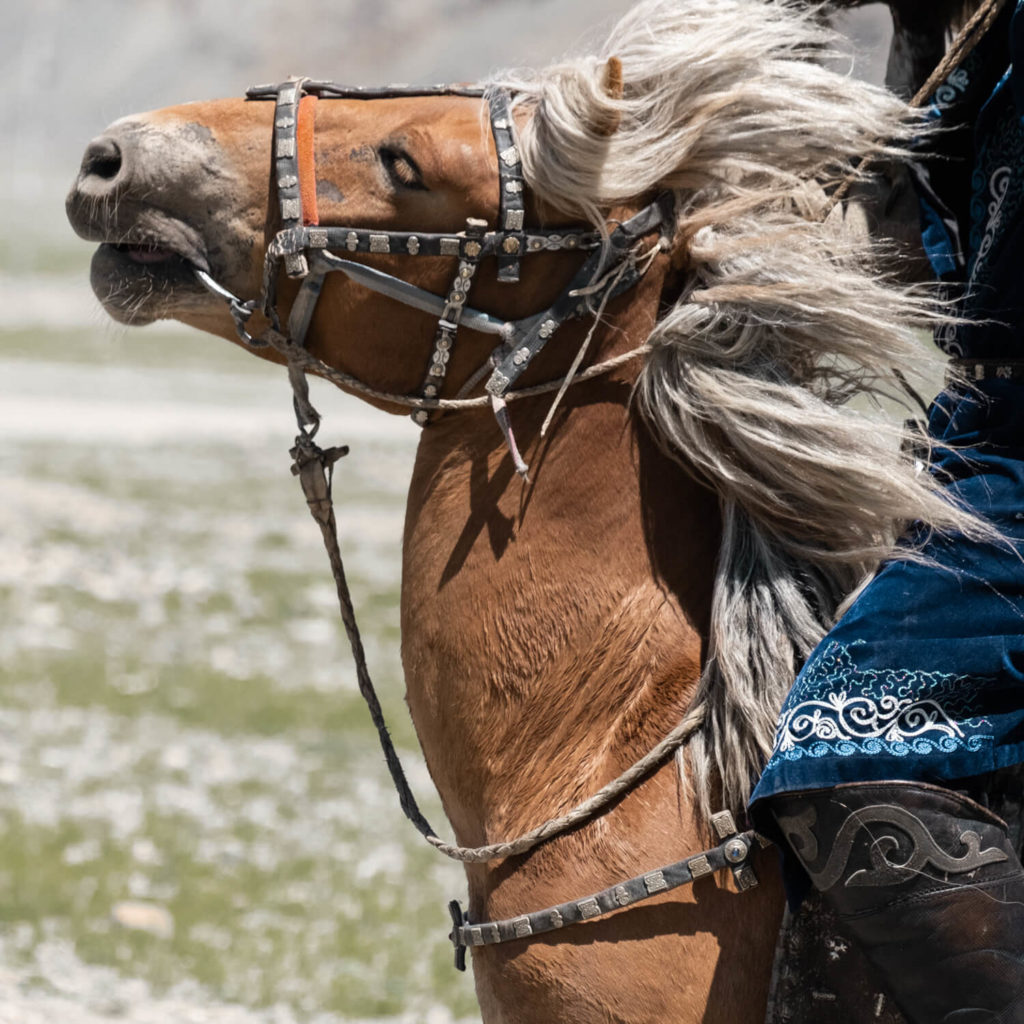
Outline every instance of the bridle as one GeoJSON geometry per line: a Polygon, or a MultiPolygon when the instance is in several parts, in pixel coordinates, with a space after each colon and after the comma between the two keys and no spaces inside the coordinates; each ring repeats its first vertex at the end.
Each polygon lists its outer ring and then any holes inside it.
{"type": "MultiPolygon", "coordinates": [[[[671,758],[704,723],[704,707],[696,707],[645,756],[583,804],[513,840],[476,848],[457,847],[441,840],[419,810],[393,746],[369,675],[341,559],[330,492],[333,464],[348,448],[320,449],[313,440],[321,419],[309,401],[306,372],[310,370],[353,390],[412,408],[415,423],[429,425],[433,412],[491,404],[518,472],[527,475],[511,429],[506,402],[516,396],[558,390],[606,371],[647,351],[646,345],[577,373],[586,341],[566,378],[515,392],[513,386],[566,320],[600,315],[608,301],[635,286],[660,252],[668,250],[674,228],[674,196],[666,192],[606,234],[587,228],[537,229],[524,225],[525,185],[508,90],[444,86],[367,89],[299,78],[274,86],[257,86],[247,91],[249,101],[275,100],[273,171],[282,223],[265,251],[261,297],[242,301],[203,270],[193,268],[198,281],[227,303],[241,341],[251,349],[274,347],[287,361],[299,430],[292,456],[310,509],[321,530],[336,583],[341,614],[352,647],[359,686],[377,730],[404,813],[433,847],[458,861],[481,862],[518,855],[586,823],[607,810],[671,758]],[[418,96],[460,96],[486,99],[498,158],[499,214],[495,229],[472,217],[459,232],[433,233],[318,224],[312,121],[315,104],[324,98],[369,100],[418,96]],[[387,394],[331,367],[308,352],[305,342],[326,275],[338,271],[367,288],[438,318],[431,355],[417,395],[387,394]],[[466,299],[481,261],[496,258],[498,282],[518,283],[521,260],[532,253],[587,252],[587,258],[552,303],[544,310],[517,320],[505,320],[469,306],[466,299]],[[443,298],[373,267],[336,254],[340,252],[455,257],[459,263],[443,298]],[[499,337],[499,343],[454,399],[440,395],[460,325],[499,337]],[[302,280],[285,327],[278,312],[277,283],[282,263],[287,276],[302,280]],[[258,308],[271,326],[255,337],[246,326],[258,308]],[[658,242],[644,254],[638,252],[643,237],[658,231],[658,242]],[[488,375],[484,397],[466,397],[488,375]]],[[[739,834],[731,813],[724,810],[711,819],[719,845],[586,897],[503,921],[470,923],[456,900],[449,903],[456,967],[465,970],[465,948],[514,940],[609,914],[729,866],[740,892],[758,884],[749,859],[758,837],[750,830],[739,834]]]]}
{"type": "MultiPolygon", "coordinates": [[[[637,246],[644,237],[658,230],[658,250],[667,249],[674,226],[672,194],[664,193],[604,236],[592,228],[534,228],[525,226],[525,186],[509,91],[457,86],[362,88],[302,78],[252,88],[245,94],[250,101],[275,101],[273,167],[281,224],[265,252],[260,299],[242,301],[200,269],[195,274],[203,285],[228,303],[240,339],[250,348],[288,347],[308,368],[332,377],[325,363],[302,357],[312,318],[327,275],[338,271],[367,288],[438,318],[431,353],[418,394],[386,396],[413,408],[412,419],[426,427],[434,411],[454,408],[489,371],[485,389],[518,471],[524,476],[527,469],[518,452],[505,405],[511,389],[564,322],[593,314],[613,298],[631,289],[647,270],[651,260],[638,258],[637,246]],[[499,222],[493,230],[483,220],[468,218],[462,231],[441,233],[320,225],[317,211],[312,123],[318,99],[369,100],[427,96],[458,96],[485,99],[497,154],[499,186],[499,222]],[[467,305],[475,273],[484,259],[496,258],[498,282],[518,283],[522,259],[535,253],[586,252],[587,258],[554,301],[544,310],[517,320],[505,320],[467,305]],[[389,273],[337,254],[354,253],[457,257],[457,268],[445,296],[433,294],[389,273]],[[440,398],[460,326],[499,337],[499,344],[454,400],[440,398]],[[284,330],[277,307],[277,281],[282,263],[287,276],[302,280],[284,330]],[[246,324],[257,308],[270,320],[271,330],[253,337],[246,324]]],[[[362,383],[348,376],[343,386],[362,383]]],[[[299,425],[316,425],[312,416],[299,425]]]]}

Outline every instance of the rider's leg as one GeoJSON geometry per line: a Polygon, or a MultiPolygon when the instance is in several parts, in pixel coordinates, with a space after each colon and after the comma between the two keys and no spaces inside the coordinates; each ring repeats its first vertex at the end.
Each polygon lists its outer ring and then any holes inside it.
{"type": "Polygon", "coordinates": [[[882,976],[896,1002],[912,1024],[1024,1024],[1024,874],[1002,820],[973,801],[949,790],[921,783],[877,782],[840,785],[831,789],[775,796],[768,802],[780,828],[816,886],[841,917],[849,936],[859,943],[882,976]]]}

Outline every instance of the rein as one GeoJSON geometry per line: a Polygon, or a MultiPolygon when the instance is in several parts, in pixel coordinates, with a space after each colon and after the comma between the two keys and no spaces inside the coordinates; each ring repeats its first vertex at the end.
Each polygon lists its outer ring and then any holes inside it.
{"type": "MultiPolygon", "coordinates": [[[[348,452],[347,446],[322,450],[314,440],[321,418],[309,400],[307,370],[351,390],[413,408],[412,420],[426,427],[433,412],[491,405],[519,474],[527,476],[508,418],[507,401],[557,391],[555,406],[568,386],[591,379],[650,351],[647,344],[579,371],[592,332],[588,334],[565,378],[517,390],[512,386],[565,321],[591,314],[596,323],[608,302],[634,286],[668,245],[674,225],[674,198],[667,192],[606,235],[587,229],[537,229],[524,226],[524,184],[508,91],[453,87],[365,89],[295,78],[278,86],[257,86],[247,92],[248,100],[275,100],[274,174],[282,222],[265,253],[261,297],[242,301],[203,270],[193,268],[199,283],[228,304],[240,340],[253,350],[271,346],[286,358],[299,432],[291,457],[310,510],[321,531],[335,581],[340,611],[352,649],[360,692],[368,705],[404,814],[435,849],[462,862],[483,862],[522,854],[597,817],[670,759],[705,722],[704,706],[693,707],[676,727],[632,767],[575,808],[514,839],[471,849],[442,841],[419,808],[392,743],[369,672],[340,553],[331,490],[334,463],[348,452]],[[316,207],[312,120],[318,99],[365,99],[443,95],[486,98],[498,157],[500,195],[498,228],[470,217],[460,233],[428,233],[320,226],[316,207]],[[367,288],[438,317],[434,346],[419,394],[390,395],[328,365],[307,350],[305,341],[327,273],[339,271],[367,288]],[[507,322],[465,304],[479,261],[494,256],[500,282],[517,283],[522,256],[548,251],[581,251],[589,254],[568,285],[545,311],[507,322]],[[330,252],[458,256],[456,273],[445,297],[438,296],[392,275],[330,252]],[[499,336],[501,342],[454,399],[440,396],[459,326],[499,336]],[[277,311],[276,284],[281,263],[289,276],[303,279],[285,328],[277,311]],[[272,326],[257,337],[246,326],[259,308],[272,326]],[[642,238],[656,231],[659,239],[645,254],[638,251],[642,238]],[[484,397],[465,396],[489,372],[484,397]]],[[[608,914],[729,866],[741,892],[758,884],[749,860],[755,833],[738,833],[730,811],[713,815],[712,825],[721,842],[713,848],[592,895],[506,921],[471,923],[456,900],[449,903],[456,967],[465,971],[465,948],[517,939],[608,914]]]]}

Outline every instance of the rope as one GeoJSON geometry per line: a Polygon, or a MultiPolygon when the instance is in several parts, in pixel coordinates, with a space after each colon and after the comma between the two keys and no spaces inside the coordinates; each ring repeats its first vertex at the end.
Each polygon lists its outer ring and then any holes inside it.
{"type": "Polygon", "coordinates": [[[985,0],[957,35],[943,59],[911,100],[910,105],[915,108],[922,106],[924,102],[962,61],[971,53],[994,22],[1005,4],[1006,0],[985,0]]]}
{"type": "MultiPolygon", "coordinates": [[[[922,107],[925,102],[946,79],[952,71],[972,52],[995,21],[1007,0],[985,0],[957,35],[943,58],[909,102],[910,107],[916,109],[922,107]]],[[[868,155],[844,178],[832,195],[832,201],[825,214],[825,218],[845,198],[856,179],[868,168],[879,159],[880,154],[876,152],[868,155]]],[[[876,144],[883,140],[876,139],[876,144]]]]}
{"type": "MultiPolygon", "coordinates": [[[[294,362],[304,370],[309,370],[339,386],[372,398],[407,407],[446,410],[458,410],[490,406],[490,395],[471,398],[455,398],[451,399],[427,398],[381,391],[344,372],[335,369],[307,351],[289,343],[288,339],[269,329],[262,337],[290,361],[294,362]]],[[[570,384],[582,383],[609,372],[652,351],[652,345],[644,344],[619,355],[593,365],[568,379],[570,384]]],[[[544,394],[559,390],[566,381],[561,379],[507,392],[504,397],[508,402],[544,394]]]]}
{"type": "Polygon", "coordinates": [[[548,840],[582,825],[606,809],[643,779],[667,761],[706,721],[706,707],[702,703],[689,710],[680,723],[654,748],[625,772],[594,795],[561,817],[551,819],[535,829],[514,840],[475,848],[462,847],[446,844],[435,836],[428,836],[427,840],[438,850],[453,859],[465,862],[479,862],[522,854],[548,840]]]}
{"type": "MultiPolygon", "coordinates": [[[[448,843],[439,838],[423,814],[412,792],[389,734],[381,706],[370,676],[340,551],[331,493],[334,462],[347,453],[347,448],[320,449],[304,428],[291,452],[294,460],[293,473],[299,477],[311,514],[319,526],[335,581],[341,617],[349,640],[356,668],[358,687],[367,705],[404,813],[429,844],[450,858],[464,862],[482,862],[522,854],[546,841],[580,826],[608,808],[643,779],[666,762],[704,723],[707,711],[702,703],[690,709],[679,724],[651,750],[627,770],[588,799],[560,817],[553,818],[516,839],[479,847],[464,847],[448,843]]],[[[297,411],[311,409],[308,399],[308,384],[301,370],[291,374],[297,411]]],[[[302,350],[289,347],[288,355],[302,350]]],[[[313,410],[314,422],[319,420],[313,410]]]]}

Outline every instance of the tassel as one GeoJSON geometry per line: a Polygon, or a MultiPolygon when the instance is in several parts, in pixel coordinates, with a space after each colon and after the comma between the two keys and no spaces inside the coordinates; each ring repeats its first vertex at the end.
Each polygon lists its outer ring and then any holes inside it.
{"type": "Polygon", "coordinates": [[[505,398],[491,395],[491,402],[495,417],[504,437],[516,471],[524,481],[529,482],[528,472],[529,468],[520,455],[514,436],[505,398]]]}

